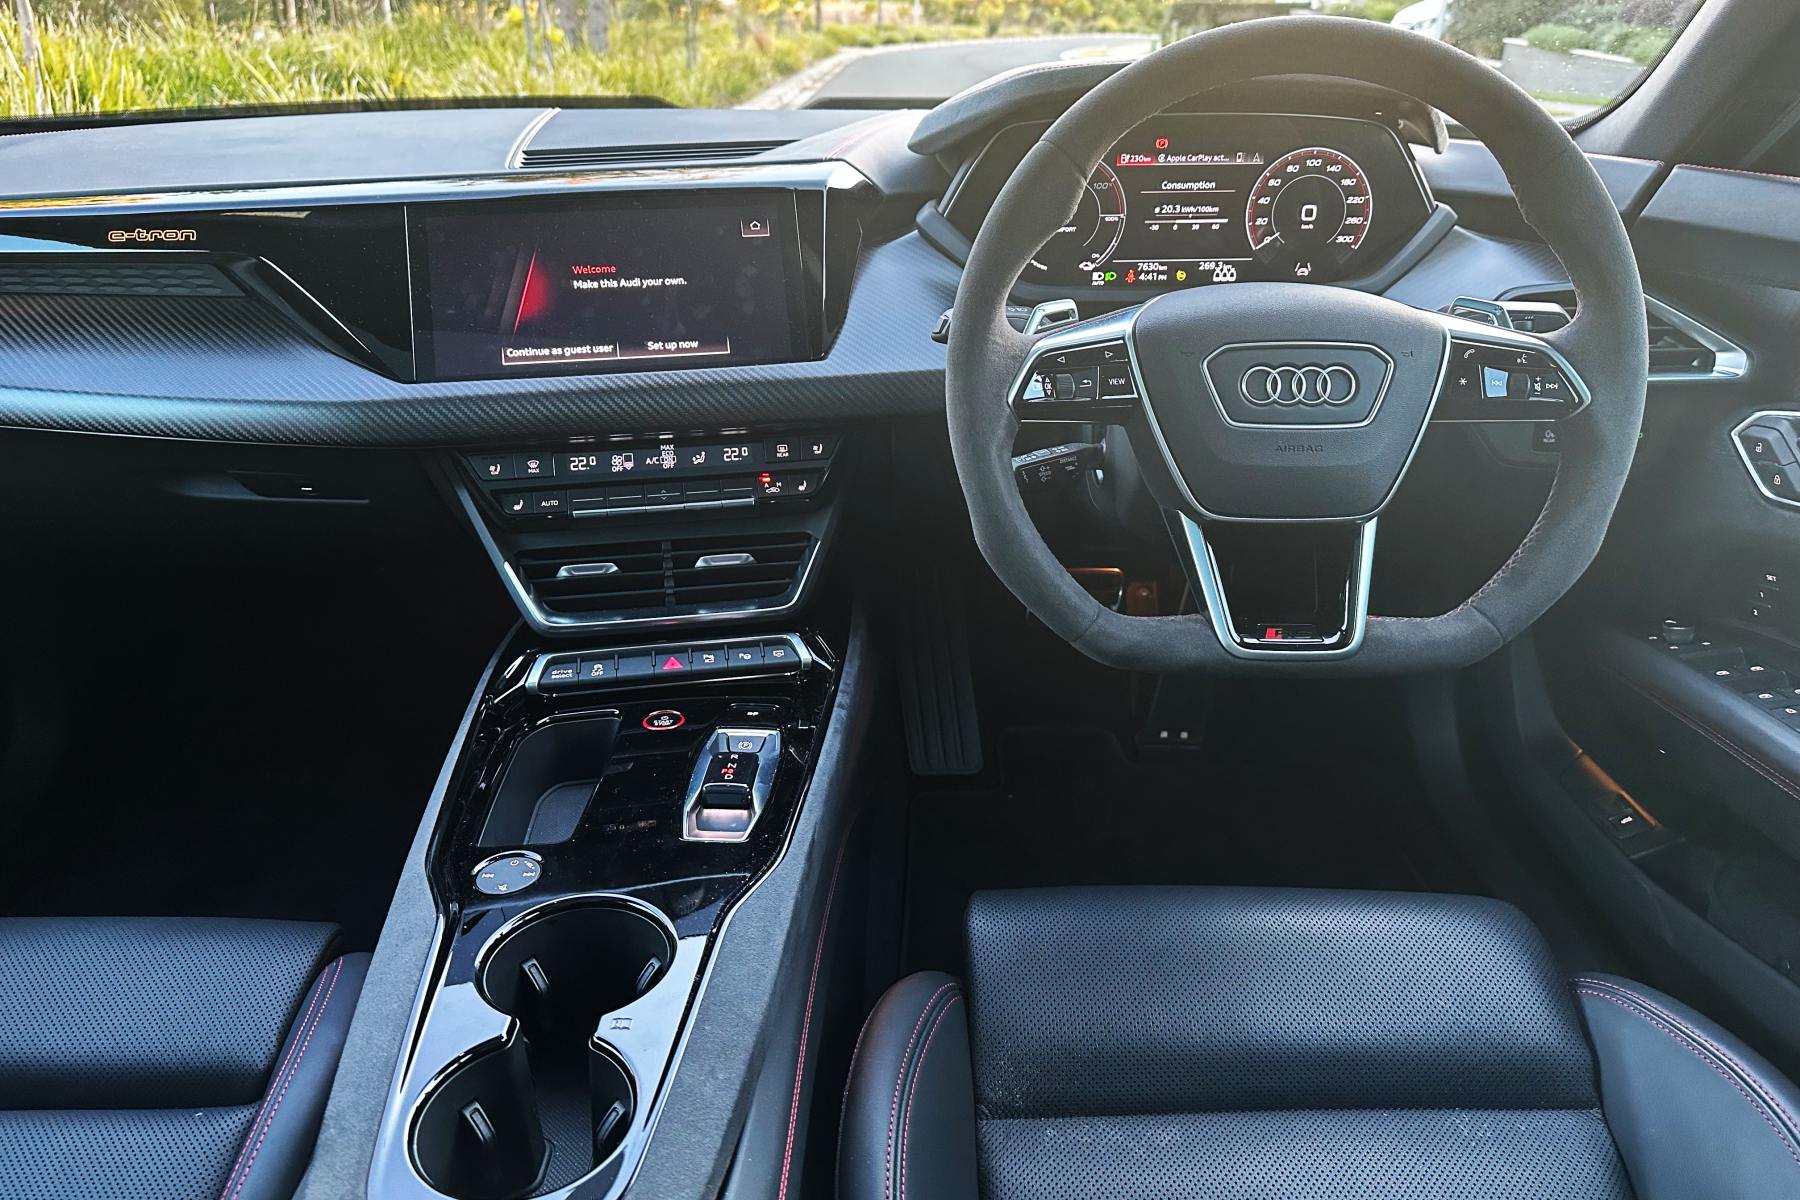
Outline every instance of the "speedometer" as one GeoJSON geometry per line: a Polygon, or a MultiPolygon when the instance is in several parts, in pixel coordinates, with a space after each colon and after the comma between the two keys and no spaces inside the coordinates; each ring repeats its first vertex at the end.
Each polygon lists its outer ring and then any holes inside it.
{"type": "Polygon", "coordinates": [[[1104,162],[1094,169],[1072,217],[1050,237],[1029,264],[1030,268],[1058,280],[1067,279],[1077,273],[1094,272],[1109,259],[1117,248],[1125,227],[1126,205],[1124,190],[1117,175],[1104,162]]]}
{"type": "Polygon", "coordinates": [[[1373,199],[1367,175],[1352,158],[1336,150],[1313,146],[1282,155],[1265,169],[1249,195],[1245,217],[1250,247],[1259,260],[1273,268],[1273,277],[1292,279],[1334,279],[1368,236],[1373,199]]]}

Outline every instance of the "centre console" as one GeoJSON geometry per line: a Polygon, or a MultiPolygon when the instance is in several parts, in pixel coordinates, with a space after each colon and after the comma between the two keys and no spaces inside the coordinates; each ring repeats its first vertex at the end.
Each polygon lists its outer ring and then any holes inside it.
{"type": "Polygon", "coordinates": [[[410,1046],[393,1083],[370,1177],[370,1195],[470,1200],[617,1195],[628,1184],[661,1111],[689,1015],[704,990],[709,954],[729,911],[784,854],[836,686],[841,649],[826,633],[789,627],[713,637],[546,645],[523,632],[503,653],[486,684],[433,839],[428,866],[439,914],[437,954],[419,992],[410,1046]]]}

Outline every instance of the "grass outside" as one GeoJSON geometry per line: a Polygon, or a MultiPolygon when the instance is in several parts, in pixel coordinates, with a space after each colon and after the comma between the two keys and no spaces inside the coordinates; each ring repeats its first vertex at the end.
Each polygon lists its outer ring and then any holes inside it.
{"type": "MultiPolygon", "coordinates": [[[[41,69],[50,112],[59,114],[326,101],[381,101],[413,98],[548,95],[641,95],[690,106],[727,106],[845,47],[980,36],[972,26],[827,25],[824,30],[753,31],[741,37],[732,20],[714,18],[701,23],[696,67],[689,70],[683,25],[676,19],[618,20],[612,27],[612,49],[603,54],[555,45],[550,64],[527,62],[520,8],[512,8],[502,22],[472,21],[423,6],[387,25],[375,23],[285,31],[267,26],[229,27],[175,15],[145,23],[40,22],[41,69]]],[[[36,108],[14,21],[0,18],[0,116],[34,116],[36,108]]]]}

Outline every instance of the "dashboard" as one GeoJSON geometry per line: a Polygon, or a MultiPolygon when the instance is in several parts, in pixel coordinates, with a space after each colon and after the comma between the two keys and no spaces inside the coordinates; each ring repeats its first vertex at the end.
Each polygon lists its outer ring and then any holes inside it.
{"type": "MultiPolygon", "coordinates": [[[[921,112],[493,109],[344,113],[81,129],[0,139],[0,172],[17,183],[0,204],[0,424],[14,427],[280,445],[529,450],[697,439],[699,445],[943,411],[944,348],[929,336],[954,299],[968,245],[1021,155],[1054,117],[1117,64],[1079,64],[985,88],[921,112]]],[[[1380,292],[1418,306],[1561,284],[1555,259],[1529,243],[1464,230],[1415,168],[1415,150],[1440,143],[1420,105],[1327,81],[1286,80],[1255,94],[1217,90],[1126,133],[1098,169],[1077,216],[1045,246],[1014,289],[1020,304],[1074,296],[1089,314],[1179,288],[1293,277],[1380,292]]],[[[1481,164],[1431,178],[1459,206],[1485,198],[1481,164]]],[[[1629,197],[1653,182],[1652,164],[1595,159],[1629,197]]]]}
{"type": "MultiPolygon", "coordinates": [[[[1259,114],[1164,114],[1127,132],[1094,168],[1075,213],[1029,263],[1020,284],[1070,293],[1177,289],[1245,281],[1341,282],[1369,274],[1426,223],[1433,207],[1418,171],[1391,128],[1352,118],[1259,114]]],[[[1035,122],[1012,125],[994,136],[951,188],[943,211],[957,231],[971,240],[1001,187],[1047,125],[1035,122]]]]}

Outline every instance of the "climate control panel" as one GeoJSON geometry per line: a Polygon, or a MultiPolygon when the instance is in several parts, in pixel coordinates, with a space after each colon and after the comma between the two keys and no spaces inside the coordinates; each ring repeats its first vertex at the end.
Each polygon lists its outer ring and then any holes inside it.
{"type": "Polygon", "coordinates": [[[837,432],[803,431],[790,434],[706,436],[627,440],[596,439],[557,447],[518,451],[495,450],[465,454],[464,463],[494,511],[503,518],[522,523],[740,508],[808,501],[822,491],[842,440],[837,432]]]}

